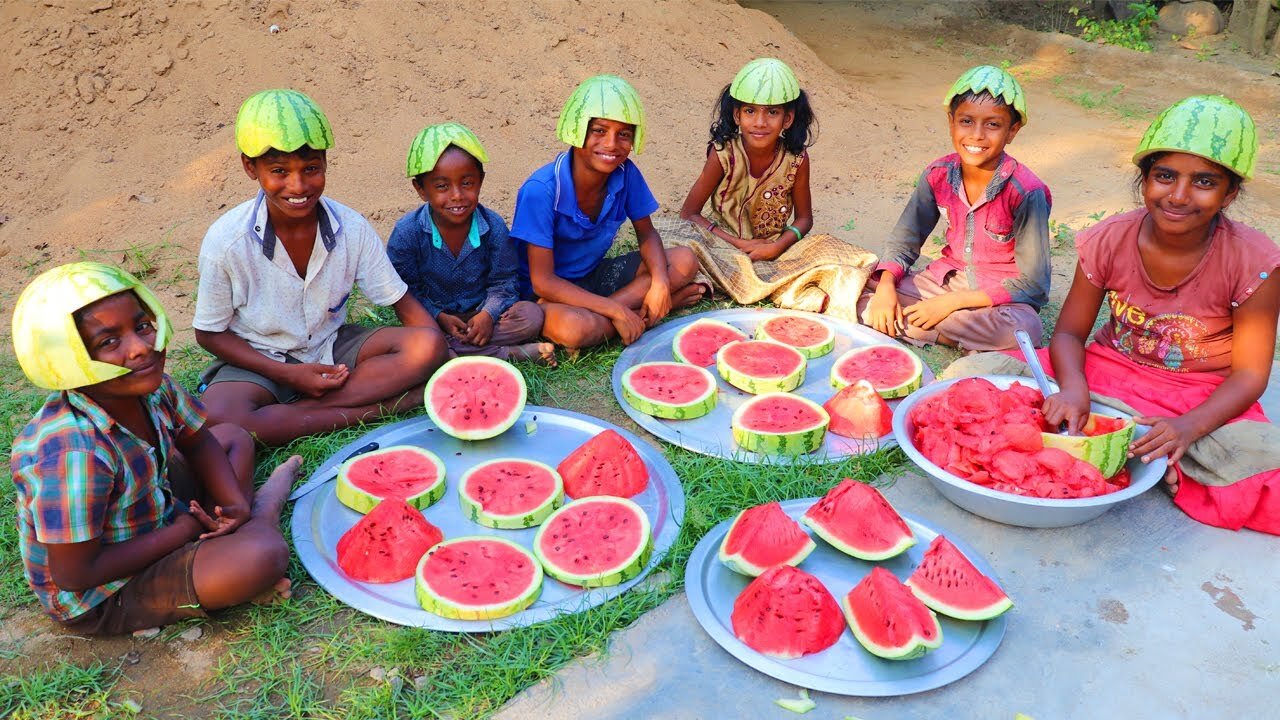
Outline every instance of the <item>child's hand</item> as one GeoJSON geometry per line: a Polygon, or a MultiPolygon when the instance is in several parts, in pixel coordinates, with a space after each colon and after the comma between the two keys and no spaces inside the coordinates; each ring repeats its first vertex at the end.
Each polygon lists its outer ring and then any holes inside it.
{"type": "Polygon", "coordinates": [[[457,316],[443,312],[437,315],[437,320],[443,332],[452,337],[465,341],[468,333],[468,325],[457,316]]]}
{"type": "Polygon", "coordinates": [[[344,365],[329,365],[318,363],[286,364],[292,374],[289,384],[305,397],[320,397],[329,392],[341,388],[349,376],[349,369],[344,365]]]}
{"type": "Polygon", "coordinates": [[[629,345],[636,341],[645,330],[645,323],[635,312],[624,306],[619,306],[620,310],[616,317],[611,318],[614,326],[617,331],[624,345],[629,345]]]}
{"type": "Polygon", "coordinates": [[[1139,456],[1143,464],[1157,458],[1167,456],[1169,463],[1177,463],[1185,453],[1190,444],[1200,436],[1186,419],[1186,416],[1166,417],[1145,416],[1133,418],[1136,423],[1152,428],[1145,435],[1131,444],[1128,454],[1130,458],[1139,456]]]}
{"type": "Polygon", "coordinates": [[[215,514],[211,518],[197,501],[191,500],[189,507],[189,512],[203,527],[207,531],[199,535],[197,539],[206,539],[228,534],[232,532],[250,518],[248,505],[215,506],[215,514]]]}
{"type": "Polygon", "coordinates": [[[1046,423],[1053,428],[1057,428],[1061,423],[1066,422],[1069,434],[1078,434],[1087,422],[1090,410],[1090,398],[1087,390],[1075,392],[1064,390],[1046,397],[1043,403],[1042,410],[1046,423]]]}
{"type": "Polygon", "coordinates": [[[785,247],[780,243],[772,242],[766,243],[757,243],[746,253],[752,261],[771,261],[777,258],[785,251],[785,247]]]}
{"type": "Polygon", "coordinates": [[[488,311],[480,311],[472,317],[471,321],[466,327],[465,335],[460,338],[465,342],[477,346],[487,345],[492,337],[494,325],[494,320],[488,311]]]}
{"type": "Polygon", "coordinates": [[[656,283],[651,283],[642,303],[640,315],[646,327],[652,327],[669,313],[671,304],[669,286],[656,283]]]}
{"type": "Polygon", "coordinates": [[[940,295],[919,302],[909,306],[902,310],[902,314],[905,321],[924,330],[930,330],[957,310],[950,295],[940,295]]]}
{"type": "Polygon", "coordinates": [[[896,290],[892,284],[882,282],[877,288],[869,302],[866,310],[868,325],[875,330],[891,337],[896,337],[904,329],[903,312],[897,298],[896,290]]]}

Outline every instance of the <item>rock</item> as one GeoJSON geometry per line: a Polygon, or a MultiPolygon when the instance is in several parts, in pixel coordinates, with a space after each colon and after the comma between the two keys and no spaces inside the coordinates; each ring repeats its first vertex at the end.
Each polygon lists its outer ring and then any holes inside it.
{"type": "Polygon", "coordinates": [[[89,104],[93,103],[96,98],[96,93],[91,75],[83,74],[76,79],[75,84],[78,96],[84,103],[89,104]]]}
{"type": "Polygon", "coordinates": [[[173,66],[173,60],[168,54],[162,51],[151,56],[150,60],[151,68],[156,75],[163,75],[173,66]]]}
{"type": "Polygon", "coordinates": [[[370,678],[379,681],[385,681],[387,678],[387,671],[381,667],[374,667],[368,673],[370,678]]]}
{"type": "Polygon", "coordinates": [[[413,677],[413,684],[415,691],[422,691],[428,687],[430,683],[428,678],[424,675],[413,677]]]}
{"type": "Polygon", "coordinates": [[[129,105],[136,105],[144,101],[148,95],[148,91],[141,89],[137,89],[127,93],[126,99],[129,105]]]}
{"type": "Polygon", "coordinates": [[[161,631],[159,627],[142,629],[132,632],[132,637],[140,639],[150,639],[159,635],[161,631]]]}
{"type": "Polygon", "coordinates": [[[88,7],[88,11],[91,13],[95,13],[107,10],[113,8],[113,0],[99,0],[88,7]]]}
{"type": "Polygon", "coordinates": [[[124,655],[121,658],[123,662],[129,665],[135,665],[139,663],[141,659],[141,653],[135,650],[128,652],[124,655]]]}
{"type": "Polygon", "coordinates": [[[187,642],[193,642],[199,640],[203,635],[203,629],[197,625],[189,628],[181,633],[178,637],[187,642]]]}
{"type": "Polygon", "coordinates": [[[1158,26],[1162,31],[1185,36],[1203,37],[1221,33],[1225,26],[1225,21],[1221,12],[1214,3],[1203,0],[1194,0],[1190,2],[1179,2],[1166,4],[1159,10],[1158,26]]]}

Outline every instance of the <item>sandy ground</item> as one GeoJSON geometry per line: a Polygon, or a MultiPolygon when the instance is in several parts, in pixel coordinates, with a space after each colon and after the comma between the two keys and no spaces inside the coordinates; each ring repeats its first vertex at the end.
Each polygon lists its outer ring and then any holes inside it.
{"type": "MultiPolygon", "coordinates": [[[[1030,123],[1010,149],[1051,185],[1055,220],[1074,229],[1134,205],[1128,156],[1153,112],[1186,95],[1210,91],[1227,93],[1255,114],[1264,140],[1258,176],[1232,214],[1275,235],[1280,232],[1279,82],[1256,62],[1224,51],[1207,63],[1186,49],[1144,55],[967,17],[965,4],[921,3],[848,4],[749,2],[750,8],[713,0],[604,5],[555,0],[479,0],[466,5],[386,0],[315,2],[207,0],[9,0],[0,4],[0,108],[0,304],[8,308],[24,284],[47,267],[84,258],[114,262],[145,275],[175,317],[181,340],[188,340],[195,286],[195,257],[204,231],[217,216],[257,190],[237,163],[232,124],[240,100],[265,87],[293,87],[310,93],[326,110],[336,133],[326,193],[366,214],[384,238],[400,215],[418,203],[403,175],[404,154],[413,135],[426,124],[456,119],[474,128],[490,152],[483,202],[509,217],[519,182],[559,150],[553,127],[562,101],[578,81],[597,72],[621,73],[639,89],[649,116],[647,152],[636,158],[667,212],[677,209],[700,165],[714,97],[744,62],[760,54],[785,58],[812,96],[822,131],[812,153],[816,227],[878,251],[923,165],[950,150],[940,101],[952,79],[971,64],[1005,62],[1025,82],[1030,98],[1030,123]]],[[[128,666],[121,690],[141,690],[148,706],[161,687],[178,713],[182,695],[199,691],[221,654],[216,622],[199,642],[84,641],[51,633],[44,621],[24,611],[6,619],[0,641],[29,658],[114,659],[138,651],[142,662],[128,666]]],[[[1057,256],[1054,297],[1063,297],[1073,262],[1068,244],[1057,256]]],[[[3,672],[20,669],[21,658],[0,663],[3,672]]]]}

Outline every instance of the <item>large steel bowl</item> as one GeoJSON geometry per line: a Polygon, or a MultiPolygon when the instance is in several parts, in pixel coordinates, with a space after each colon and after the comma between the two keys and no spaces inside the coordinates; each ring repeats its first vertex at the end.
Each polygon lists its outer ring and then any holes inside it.
{"type": "MultiPolygon", "coordinates": [[[[913,407],[935,394],[944,391],[960,379],[954,379],[930,384],[913,393],[899,404],[893,415],[893,430],[898,443],[915,464],[925,471],[936,489],[951,502],[977,515],[1005,524],[1038,528],[1063,527],[1083,523],[1098,517],[1116,505],[1143,493],[1159,482],[1165,473],[1167,462],[1164,457],[1145,464],[1135,457],[1126,464],[1131,476],[1129,488],[1103,496],[1075,499],[1048,499],[1023,496],[994,490],[970,482],[946,471],[927,459],[914,445],[915,428],[909,417],[913,407]]],[[[1036,387],[1030,378],[992,375],[984,377],[1003,390],[1015,383],[1036,387]]],[[[1127,417],[1125,413],[1093,402],[1092,412],[1115,417],[1127,417]]],[[[1134,440],[1149,430],[1144,426],[1136,426],[1134,440]]]]}

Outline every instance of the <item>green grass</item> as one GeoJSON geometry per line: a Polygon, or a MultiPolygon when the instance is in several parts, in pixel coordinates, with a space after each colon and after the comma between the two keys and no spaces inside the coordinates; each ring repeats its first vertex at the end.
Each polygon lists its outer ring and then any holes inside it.
{"type": "Polygon", "coordinates": [[[120,677],[120,669],[98,662],[82,668],[66,662],[59,663],[15,676],[0,676],[0,717],[16,720],[42,720],[50,718],[108,718],[123,720],[138,717],[140,706],[132,699],[117,702],[110,699],[111,692],[120,677]]]}

